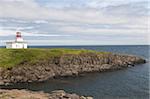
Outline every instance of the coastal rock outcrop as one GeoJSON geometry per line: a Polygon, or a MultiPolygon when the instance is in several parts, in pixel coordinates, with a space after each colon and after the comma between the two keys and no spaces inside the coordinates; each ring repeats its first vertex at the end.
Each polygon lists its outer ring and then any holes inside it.
{"type": "Polygon", "coordinates": [[[62,77],[69,76],[77,76],[82,73],[89,72],[100,72],[112,70],[122,69],[128,67],[133,66],[137,64],[145,63],[147,61],[142,58],[135,56],[129,55],[111,54],[113,53],[103,54],[92,53],[88,52],[90,53],[72,54],[65,54],[60,56],[52,57],[48,59],[42,60],[39,61],[34,64],[29,64],[24,61],[17,66],[10,68],[0,68],[0,84],[16,83],[21,82],[29,82],[42,81],[46,80],[50,78],[62,77]]]}
{"type": "Polygon", "coordinates": [[[79,96],[79,95],[72,93],[74,94],[66,93],[65,91],[61,90],[52,91],[50,94],[42,92],[36,92],[24,90],[20,90],[15,89],[11,90],[0,90],[0,99],[94,99],[91,97],[79,96]]]}

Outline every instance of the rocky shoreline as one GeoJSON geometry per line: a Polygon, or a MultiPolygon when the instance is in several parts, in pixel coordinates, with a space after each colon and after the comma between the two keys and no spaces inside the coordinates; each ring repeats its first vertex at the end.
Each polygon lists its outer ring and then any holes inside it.
{"type": "Polygon", "coordinates": [[[80,54],[66,54],[48,59],[46,60],[42,60],[34,64],[30,65],[25,62],[23,62],[17,66],[10,68],[0,68],[0,85],[3,85],[12,83],[31,82],[39,82],[44,81],[51,78],[60,77],[73,76],[77,76],[81,74],[81,73],[90,72],[100,72],[112,70],[116,70],[125,68],[133,66],[137,64],[141,64],[146,62],[146,60],[142,58],[136,56],[128,55],[113,54],[113,53],[106,54],[88,53],[82,53],[80,54]]]}
{"type": "Polygon", "coordinates": [[[37,92],[30,91],[26,90],[20,90],[16,89],[10,90],[4,90],[0,89],[0,99],[93,99],[92,97],[80,96],[76,94],[72,93],[71,94],[69,93],[64,92],[66,91],[60,90],[52,91],[51,93],[37,92]]]}

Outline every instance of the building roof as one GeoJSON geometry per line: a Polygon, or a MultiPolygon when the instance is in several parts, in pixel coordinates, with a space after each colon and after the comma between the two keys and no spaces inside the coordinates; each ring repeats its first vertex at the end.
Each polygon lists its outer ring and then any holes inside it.
{"type": "Polygon", "coordinates": [[[11,42],[5,42],[8,43],[28,43],[26,42],[22,42],[15,41],[11,42]]]}

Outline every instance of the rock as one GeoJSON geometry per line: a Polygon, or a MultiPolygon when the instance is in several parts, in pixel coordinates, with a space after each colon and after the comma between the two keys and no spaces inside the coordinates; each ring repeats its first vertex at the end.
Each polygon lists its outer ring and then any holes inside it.
{"type": "Polygon", "coordinates": [[[77,76],[81,73],[88,72],[94,72],[98,71],[100,72],[112,70],[117,70],[133,66],[137,64],[145,63],[147,61],[142,58],[135,56],[129,55],[111,54],[112,53],[107,54],[103,54],[87,53],[83,53],[81,54],[65,54],[59,57],[54,57],[46,61],[45,59],[44,61],[42,60],[40,61],[35,64],[21,64],[10,69],[6,69],[0,68],[0,84],[2,85],[6,83],[28,82],[33,82],[38,81],[40,82],[46,80],[50,78],[64,77],[69,76],[77,76]]]}
{"type": "Polygon", "coordinates": [[[0,99],[93,99],[92,97],[78,96],[80,95],[67,93],[65,91],[61,90],[52,91],[51,93],[36,92],[24,90],[19,90],[15,89],[11,90],[1,90],[0,88],[0,99]]]}

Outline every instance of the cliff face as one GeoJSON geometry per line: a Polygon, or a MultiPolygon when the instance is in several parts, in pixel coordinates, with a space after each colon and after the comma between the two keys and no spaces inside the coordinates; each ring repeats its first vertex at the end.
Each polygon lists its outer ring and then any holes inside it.
{"type": "Polygon", "coordinates": [[[65,76],[76,76],[80,74],[80,73],[89,72],[96,72],[94,71],[100,72],[104,71],[120,69],[128,67],[133,66],[136,64],[139,64],[147,62],[143,59],[139,57],[135,56],[128,55],[110,54],[112,53],[106,54],[89,53],[91,52],[87,53],[75,54],[64,54],[60,56],[51,57],[51,58],[45,60],[43,59],[31,65],[30,63],[30,65],[25,61],[21,63],[14,67],[6,69],[7,68],[0,68],[0,78],[1,84],[12,83],[21,82],[25,82],[42,81],[46,80],[50,78],[65,76]]]}

